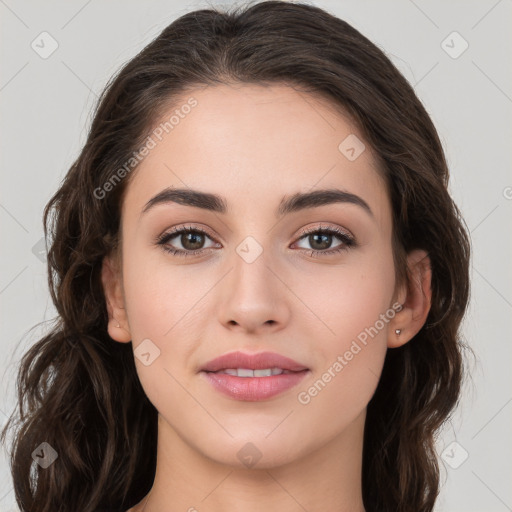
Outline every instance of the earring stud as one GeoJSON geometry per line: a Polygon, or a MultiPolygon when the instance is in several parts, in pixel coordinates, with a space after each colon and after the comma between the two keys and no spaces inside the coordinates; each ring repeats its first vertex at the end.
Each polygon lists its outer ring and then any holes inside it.
{"type": "Polygon", "coordinates": [[[395,332],[397,336],[400,335],[401,331],[401,329],[396,329],[395,332]]]}

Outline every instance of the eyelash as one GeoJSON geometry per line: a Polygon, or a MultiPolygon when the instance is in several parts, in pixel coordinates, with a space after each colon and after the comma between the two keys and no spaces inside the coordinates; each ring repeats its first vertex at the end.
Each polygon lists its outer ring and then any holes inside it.
{"type": "MultiPolygon", "coordinates": [[[[301,249],[308,251],[311,257],[316,257],[337,254],[356,246],[356,242],[354,238],[338,228],[327,228],[320,226],[321,227],[308,230],[301,234],[297,241],[301,240],[312,234],[321,234],[334,235],[340,239],[342,243],[334,249],[325,250],[301,249]]],[[[157,237],[156,244],[162,246],[163,250],[173,255],[181,257],[193,256],[213,248],[200,249],[194,250],[186,250],[170,248],[166,244],[172,239],[179,235],[187,233],[199,233],[213,239],[209,233],[202,229],[189,226],[190,227],[176,228],[157,237]]]]}

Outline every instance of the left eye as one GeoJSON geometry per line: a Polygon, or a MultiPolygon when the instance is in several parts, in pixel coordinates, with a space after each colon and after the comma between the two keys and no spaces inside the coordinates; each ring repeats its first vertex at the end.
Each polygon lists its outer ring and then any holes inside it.
{"type": "Polygon", "coordinates": [[[332,252],[326,249],[333,249],[332,244],[333,238],[337,238],[341,240],[339,244],[333,247],[337,248],[344,245],[350,245],[353,241],[346,234],[337,232],[337,231],[326,229],[322,229],[311,232],[301,237],[298,241],[303,240],[311,245],[313,251],[317,251],[332,252]]]}
{"type": "MultiPolygon", "coordinates": [[[[161,235],[157,240],[157,244],[162,246],[165,251],[178,256],[185,256],[194,255],[215,247],[216,242],[213,241],[210,235],[203,230],[198,228],[183,228],[161,235]],[[214,243],[209,247],[204,247],[205,240],[207,238],[214,243]],[[169,243],[176,239],[182,247],[175,247],[169,243]]],[[[350,247],[355,245],[355,241],[353,237],[347,233],[337,229],[320,227],[305,233],[299,238],[297,243],[303,240],[310,244],[312,248],[298,247],[309,251],[311,255],[327,255],[346,250],[350,247]],[[341,242],[333,248],[331,246],[333,238],[337,238],[341,242]]]]}

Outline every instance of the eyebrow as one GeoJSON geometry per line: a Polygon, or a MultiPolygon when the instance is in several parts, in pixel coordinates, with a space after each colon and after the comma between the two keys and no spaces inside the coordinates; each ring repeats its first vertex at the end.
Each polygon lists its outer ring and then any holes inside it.
{"type": "MultiPolygon", "coordinates": [[[[360,207],[372,217],[375,217],[368,203],[360,197],[352,193],[337,189],[324,189],[305,193],[296,193],[288,197],[283,197],[276,211],[276,216],[280,216],[310,208],[313,208],[336,203],[346,203],[356,205],[360,207]]],[[[226,200],[221,196],[214,194],[191,189],[178,189],[170,187],[163,190],[149,200],[145,205],[141,213],[141,216],[157,205],[169,203],[173,203],[200,208],[217,213],[225,214],[228,210],[228,205],[226,200]]]]}

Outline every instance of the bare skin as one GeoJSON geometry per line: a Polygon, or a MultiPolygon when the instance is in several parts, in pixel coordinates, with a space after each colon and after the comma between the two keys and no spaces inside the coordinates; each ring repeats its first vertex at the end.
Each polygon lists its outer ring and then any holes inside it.
{"type": "MultiPolygon", "coordinates": [[[[183,98],[195,97],[198,105],[144,158],[129,184],[122,208],[122,245],[120,258],[105,258],[102,277],[109,309],[109,334],[115,341],[133,344],[134,351],[147,338],[161,353],[148,367],[135,357],[138,376],[149,399],[159,411],[157,465],[154,485],[146,497],[128,512],[227,511],[264,512],[364,512],[361,487],[363,436],[367,405],[376,388],[387,350],[408,342],[422,327],[429,311],[431,274],[428,257],[423,251],[413,251],[407,259],[412,278],[409,285],[396,286],[391,243],[392,221],[390,200],[369,146],[352,162],[337,147],[351,133],[365,140],[348,118],[336,112],[329,102],[283,85],[268,87],[244,85],[196,88],[183,98]],[[296,387],[260,402],[233,399],[218,392],[197,371],[209,360],[236,349],[249,353],[269,351],[285,355],[307,366],[311,372],[296,387]],[[356,203],[336,202],[275,216],[283,197],[322,189],[338,189],[357,195],[369,205],[371,213],[356,203]],[[223,196],[228,208],[224,214],[173,202],[157,204],[141,215],[148,201],[166,187],[198,190],[223,196]],[[174,227],[206,230],[202,253],[185,257],[171,254],[154,240],[174,227]],[[342,371],[333,371],[333,364],[351,348],[358,336],[385,314],[384,326],[343,365],[342,371]],[[310,233],[319,228],[339,229],[357,241],[350,246],[335,234],[326,237],[326,249],[319,249],[310,233]],[[250,235],[263,251],[249,264],[236,247],[250,235]],[[261,455],[257,463],[249,468],[238,454],[251,442],[261,455]],[[325,384],[316,394],[307,391],[321,378],[325,384]],[[322,376],[331,368],[331,379],[322,376]]],[[[166,247],[191,252],[184,236],[177,235],[166,243],[166,247]]]]}

